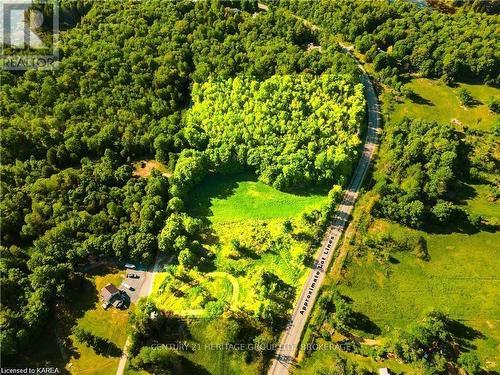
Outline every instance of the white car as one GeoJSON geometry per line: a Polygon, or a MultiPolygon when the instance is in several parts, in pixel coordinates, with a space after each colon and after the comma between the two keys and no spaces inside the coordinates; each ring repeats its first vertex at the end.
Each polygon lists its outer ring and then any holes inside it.
{"type": "Polygon", "coordinates": [[[126,266],[125,267],[130,269],[134,269],[137,267],[133,264],[128,263],[124,265],[126,266]]]}
{"type": "Polygon", "coordinates": [[[135,289],[128,284],[124,282],[120,285],[123,285],[121,286],[132,291],[135,289]]]}

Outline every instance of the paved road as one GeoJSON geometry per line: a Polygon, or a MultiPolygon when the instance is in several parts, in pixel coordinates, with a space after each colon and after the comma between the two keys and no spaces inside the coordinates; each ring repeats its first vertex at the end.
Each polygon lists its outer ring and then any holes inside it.
{"type": "MultiPolygon", "coordinates": [[[[363,73],[362,80],[364,85],[368,116],[368,127],[363,152],[349,184],[344,194],[343,199],[337,210],[331,223],[326,232],[312,269],[301,291],[299,299],[288,324],[284,332],[277,352],[268,373],[270,375],[283,375],[288,374],[289,368],[293,364],[305,324],[311,312],[319,290],[333,257],[334,251],[344,230],[347,226],[353,208],[378,143],[379,113],[377,96],[370,80],[362,66],[358,64],[363,73]]],[[[352,56],[349,47],[343,46],[345,52],[352,56]]]]}

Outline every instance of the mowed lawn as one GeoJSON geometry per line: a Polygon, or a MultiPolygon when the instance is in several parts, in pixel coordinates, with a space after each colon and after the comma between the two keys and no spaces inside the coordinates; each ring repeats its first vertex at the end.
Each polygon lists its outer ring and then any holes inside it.
{"type": "MultiPolygon", "coordinates": [[[[81,297],[82,301],[75,302],[85,304],[90,300],[94,302],[93,308],[87,310],[81,318],[77,320],[77,326],[111,342],[119,348],[122,349],[125,343],[127,335],[127,326],[129,315],[129,311],[133,309],[133,305],[127,310],[119,310],[112,307],[105,311],[101,306],[100,291],[107,283],[113,283],[117,286],[121,284],[124,275],[124,271],[113,269],[102,269],[95,275],[88,278],[90,282],[86,286],[81,292],[81,297]]],[[[116,370],[119,362],[119,356],[109,356],[97,355],[92,348],[90,348],[81,343],[72,335],[70,337],[73,342],[75,353],[70,360],[66,367],[71,374],[89,374],[112,375],[116,374],[116,370]]]]}
{"type": "Polygon", "coordinates": [[[191,192],[187,203],[191,213],[196,216],[207,216],[213,224],[246,220],[264,220],[274,218],[290,218],[310,207],[316,207],[326,202],[326,195],[329,190],[308,191],[289,193],[280,191],[257,180],[253,174],[248,173],[228,175],[213,175],[209,176],[191,192]]]}
{"type": "MultiPolygon", "coordinates": [[[[398,121],[405,116],[424,119],[434,121],[441,123],[449,123],[453,120],[458,120],[460,124],[456,123],[460,127],[465,125],[469,127],[487,131],[491,131],[495,116],[487,107],[488,99],[493,96],[500,96],[500,90],[484,85],[476,85],[460,83],[455,87],[450,87],[439,81],[421,78],[417,78],[406,84],[419,96],[414,100],[406,99],[400,103],[394,103],[394,111],[391,115],[391,121],[398,121]],[[457,96],[457,91],[461,88],[465,88],[470,91],[477,104],[471,107],[466,108],[462,106],[457,96]]],[[[383,100],[388,100],[386,96],[383,100]]]]}
{"type": "MultiPolygon", "coordinates": [[[[499,290],[500,284],[500,232],[492,233],[483,231],[473,234],[426,234],[431,259],[427,262],[418,259],[411,253],[393,253],[394,262],[382,265],[372,257],[356,259],[350,264],[344,281],[341,285],[341,292],[353,299],[353,309],[364,314],[382,330],[382,334],[387,334],[394,328],[403,327],[417,319],[422,313],[431,308],[436,308],[446,312],[452,317],[480,331],[486,337],[474,340],[473,344],[477,346],[477,351],[482,360],[483,365],[498,370],[500,363],[500,294],[499,290]]],[[[379,223],[374,227],[383,230],[388,230],[383,226],[396,224],[379,223]]]]}

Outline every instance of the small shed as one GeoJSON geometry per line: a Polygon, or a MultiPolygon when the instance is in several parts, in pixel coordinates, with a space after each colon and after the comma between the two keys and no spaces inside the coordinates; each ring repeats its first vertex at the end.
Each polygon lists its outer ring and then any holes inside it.
{"type": "Polygon", "coordinates": [[[389,368],[380,368],[379,371],[379,375],[390,375],[390,373],[388,369],[389,368]]]}
{"type": "Polygon", "coordinates": [[[120,295],[120,290],[114,285],[110,283],[108,283],[105,287],[101,289],[101,296],[104,302],[111,302],[115,297],[119,297],[120,295]]]}

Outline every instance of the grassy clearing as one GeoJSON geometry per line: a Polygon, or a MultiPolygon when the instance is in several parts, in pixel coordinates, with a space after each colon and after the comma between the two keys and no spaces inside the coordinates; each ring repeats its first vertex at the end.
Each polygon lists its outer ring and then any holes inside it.
{"type": "MultiPolygon", "coordinates": [[[[320,371],[324,371],[320,373],[329,373],[327,371],[335,368],[332,363],[332,357],[337,356],[352,362],[365,369],[369,370],[373,373],[378,373],[378,370],[382,367],[390,368],[393,372],[416,375],[422,375],[423,372],[408,365],[406,365],[395,360],[376,361],[372,358],[333,349],[326,349],[313,352],[309,358],[302,362],[296,367],[292,369],[291,373],[295,375],[305,375],[314,374],[320,371]]],[[[327,347],[333,343],[322,339],[318,339],[317,344],[327,347]]]]}
{"type": "MultiPolygon", "coordinates": [[[[122,348],[125,343],[127,335],[126,330],[129,314],[128,310],[119,310],[114,308],[110,308],[106,311],[101,307],[100,294],[100,289],[110,282],[120,286],[124,275],[124,271],[98,269],[96,274],[87,278],[88,282],[82,291],[80,300],[75,302],[74,308],[77,308],[79,304],[84,305],[92,305],[92,308],[86,311],[82,317],[77,320],[77,326],[91,332],[95,335],[101,337],[110,341],[119,348],[122,348]]],[[[77,341],[73,335],[70,337],[73,342],[75,353],[66,367],[71,374],[99,374],[106,375],[115,374],[119,361],[119,357],[106,357],[102,355],[97,355],[94,350],[77,341]]]]}
{"type": "MultiPolygon", "coordinates": [[[[167,310],[174,311],[181,314],[203,309],[203,297],[199,291],[206,290],[213,299],[220,301],[224,301],[230,304],[236,303],[239,298],[239,285],[237,280],[231,275],[224,272],[216,272],[205,275],[197,273],[193,273],[194,277],[193,281],[185,284],[179,289],[182,293],[177,297],[171,293],[160,291],[163,290],[166,277],[166,273],[163,272],[158,274],[155,278],[153,286],[153,297],[157,306],[162,309],[167,310]]],[[[201,311],[197,313],[204,314],[201,311]]]]}
{"type": "Polygon", "coordinates": [[[292,239],[290,248],[286,250],[266,250],[271,240],[283,235],[283,224],[285,220],[295,218],[298,222],[301,213],[320,207],[327,202],[326,194],[319,191],[309,194],[295,194],[282,192],[257,181],[253,175],[248,173],[226,176],[209,176],[191,193],[188,208],[191,215],[210,218],[211,231],[204,244],[215,256],[215,272],[205,274],[191,271],[192,281],[181,286],[177,296],[165,291],[166,272],[158,274],[153,285],[153,294],[158,307],[177,312],[202,309],[204,302],[201,291],[208,292],[211,298],[227,302],[234,310],[241,308],[251,311],[256,309],[256,302],[258,298],[255,294],[254,277],[260,271],[272,271],[286,283],[293,286],[300,285],[299,280],[304,276],[306,267],[301,260],[310,249],[310,243],[315,238],[311,236],[298,239],[292,239]],[[237,239],[245,249],[242,254],[236,254],[231,244],[237,239]]]}
{"type": "MultiPolygon", "coordinates": [[[[495,269],[500,268],[500,259],[496,256],[500,249],[500,237],[498,233],[479,232],[471,235],[464,234],[428,235],[427,239],[431,260],[427,262],[417,259],[412,253],[396,253],[392,255],[395,260],[390,264],[382,264],[369,255],[367,259],[356,260],[349,268],[341,289],[353,297],[356,309],[365,313],[383,329],[387,330],[405,325],[417,318],[426,308],[433,307],[449,311],[453,318],[464,320],[482,317],[486,319],[500,319],[500,309],[495,304],[496,288],[500,279],[496,275],[495,269]]],[[[377,231],[387,226],[394,225],[383,222],[374,227],[377,231]]]]}
{"type": "MultiPolygon", "coordinates": [[[[252,174],[240,174],[229,176],[209,176],[191,193],[188,205],[189,213],[194,216],[207,217],[210,221],[210,229],[203,241],[206,249],[214,254],[214,269],[204,273],[196,271],[191,271],[192,280],[182,285],[177,297],[165,289],[166,272],[158,274],[153,285],[153,298],[160,308],[186,315],[189,310],[198,317],[194,312],[204,311],[202,293],[208,293],[212,299],[227,302],[230,309],[240,314],[239,309],[248,312],[250,317],[257,310],[262,297],[257,294],[255,287],[260,270],[271,272],[293,288],[300,286],[307,270],[303,259],[311,250],[311,244],[316,238],[310,225],[303,224],[302,214],[323,206],[327,201],[326,192],[319,191],[308,194],[284,193],[258,182],[252,174]],[[292,233],[284,233],[284,220],[291,220],[293,227],[292,233]],[[273,245],[273,240],[281,244],[284,235],[289,248],[273,245]],[[241,251],[236,251],[233,245],[236,239],[241,245],[241,251]]],[[[203,373],[204,369],[213,374],[255,374],[261,372],[262,358],[258,356],[249,361],[244,351],[233,352],[225,350],[196,350],[190,353],[180,353],[203,373]]],[[[193,343],[203,345],[214,342],[221,334],[214,326],[226,318],[218,319],[187,320],[193,343]]],[[[243,333],[241,339],[246,340],[251,333],[243,333]]]]}
{"type": "MultiPolygon", "coordinates": [[[[495,116],[487,107],[488,99],[492,96],[500,96],[500,90],[484,85],[474,85],[461,83],[452,88],[439,81],[421,78],[416,78],[407,84],[418,96],[412,100],[405,98],[403,101],[394,103],[394,111],[391,115],[391,121],[397,122],[405,116],[424,119],[441,123],[456,123],[459,128],[463,126],[487,131],[491,131],[495,116]],[[457,96],[457,91],[461,88],[465,88],[469,90],[474,98],[478,103],[470,108],[466,108],[462,106],[457,96]]],[[[390,100],[386,95],[382,98],[384,102],[390,100]]]]}
{"type": "MultiPolygon", "coordinates": [[[[354,310],[364,314],[386,334],[397,328],[403,327],[418,318],[425,310],[436,308],[446,312],[451,316],[480,331],[486,337],[473,341],[484,364],[489,363],[497,370],[500,363],[500,308],[496,302],[499,298],[498,285],[500,281],[497,271],[500,267],[500,260],[498,256],[500,249],[500,233],[479,232],[471,235],[457,233],[444,235],[438,234],[427,235],[428,247],[431,258],[429,262],[423,261],[408,253],[397,253],[392,255],[394,259],[390,264],[382,264],[369,255],[365,258],[357,259],[350,265],[341,288],[342,293],[352,298],[354,310]]],[[[385,231],[396,225],[378,221],[372,230],[385,231]]]]}
{"type": "Polygon", "coordinates": [[[327,191],[323,190],[293,194],[280,191],[256,180],[254,174],[246,173],[231,175],[216,175],[207,177],[204,182],[194,189],[190,196],[188,206],[192,214],[196,216],[207,216],[213,224],[249,220],[265,220],[275,218],[289,218],[298,214],[308,208],[319,206],[325,202],[327,191]]]}

